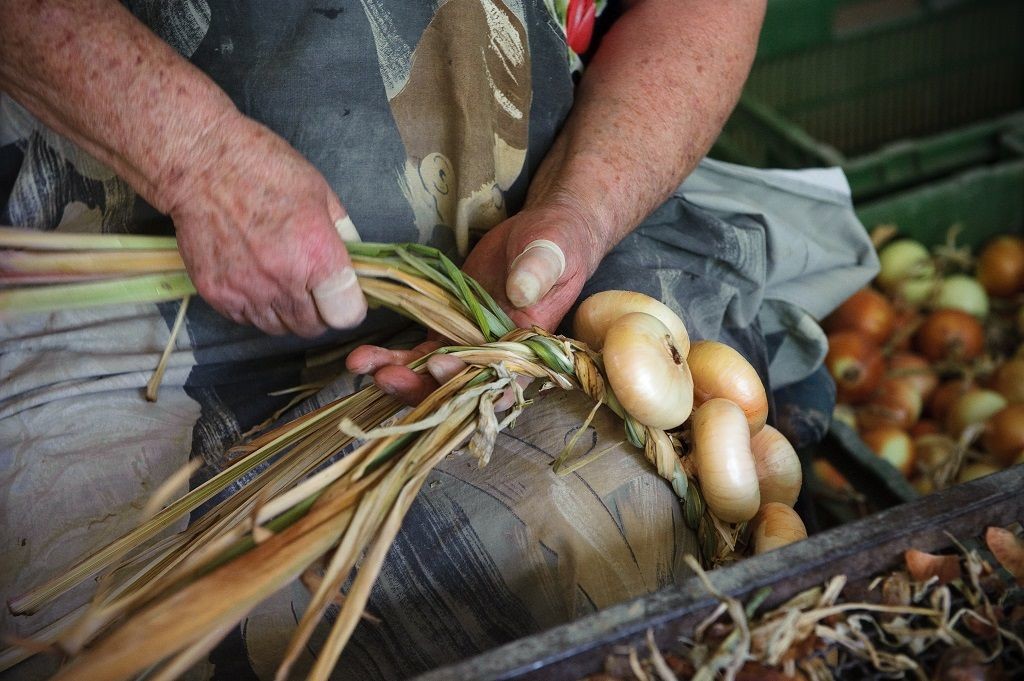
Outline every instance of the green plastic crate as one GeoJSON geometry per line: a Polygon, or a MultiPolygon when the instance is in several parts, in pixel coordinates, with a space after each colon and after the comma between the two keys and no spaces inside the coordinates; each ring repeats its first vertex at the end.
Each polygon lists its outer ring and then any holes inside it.
{"type": "Polygon", "coordinates": [[[1015,140],[1024,107],[1024,3],[1019,0],[968,0],[939,2],[920,0],[773,0],[769,4],[758,57],[741,101],[711,154],[718,158],[760,167],[844,166],[856,198],[875,196],[980,163],[991,163],[1022,154],[1021,145],[1003,144],[1003,138],[1015,140]]]}
{"type": "Polygon", "coordinates": [[[977,248],[995,235],[1009,233],[1024,233],[1024,159],[978,168],[947,179],[859,205],[857,211],[862,222],[869,230],[880,224],[892,224],[898,228],[900,235],[915,238],[928,246],[943,242],[952,225],[960,225],[959,241],[977,248]]]}

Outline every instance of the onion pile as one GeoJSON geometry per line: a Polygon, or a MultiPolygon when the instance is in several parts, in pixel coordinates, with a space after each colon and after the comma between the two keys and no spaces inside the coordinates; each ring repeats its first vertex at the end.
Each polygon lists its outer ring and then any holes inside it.
{"type": "MultiPolygon", "coordinates": [[[[884,246],[879,254],[881,268],[873,286],[855,293],[823,322],[831,346],[825,362],[837,385],[838,404],[834,418],[854,426],[870,449],[901,472],[923,493],[940,489],[953,482],[969,480],[1024,460],[1024,238],[1002,235],[987,243],[976,260],[964,255],[962,249],[950,257],[948,247],[931,252],[919,242],[903,238],[884,246]]],[[[823,462],[814,465],[826,486],[839,491],[847,483],[823,462]]]]}
{"type": "Polygon", "coordinates": [[[803,483],[800,461],[793,447],[780,432],[767,425],[768,398],[758,373],[738,351],[723,343],[707,340],[691,343],[683,321],[669,307],[643,294],[623,291],[608,291],[591,296],[581,304],[573,320],[573,336],[600,353],[614,401],[660,443],[682,443],[683,451],[673,448],[682,469],[694,475],[707,508],[722,522],[738,524],[737,531],[761,513],[755,532],[765,535],[751,535],[757,552],[780,546],[807,534],[793,508],[803,483]],[[782,506],[786,511],[770,510],[782,506]],[[688,452],[685,443],[693,443],[688,452]]]}

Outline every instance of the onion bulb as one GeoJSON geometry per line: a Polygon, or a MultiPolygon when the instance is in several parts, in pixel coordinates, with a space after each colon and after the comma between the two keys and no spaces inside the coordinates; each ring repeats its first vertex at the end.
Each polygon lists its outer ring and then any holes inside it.
{"type": "Polygon", "coordinates": [[[854,491],[852,486],[849,482],[828,460],[821,458],[817,458],[812,461],[812,466],[815,476],[830,489],[842,495],[847,495],[854,491]]]}
{"type": "Polygon", "coordinates": [[[751,448],[759,484],[761,503],[777,502],[785,504],[791,507],[795,504],[801,488],[802,480],[802,472],[800,460],[795,450],[786,437],[771,425],[765,425],[751,440],[751,448]]]}
{"type": "Polygon", "coordinates": [[[856,332],[846,331],[834,333],[828,336],[829,349],[825,359],[825,364],[836,383],[838,400],[848,404],[857,404],[867,399],[876,388],[884,373],[884,361],[880,349],[866,337],[856,332]]]}
{"type": "Polygon", "coordinates": [[[728,345],[714,341],[700,341],[693,344],[687,361],[693,376],[695,405],[699,406],[713,398],[724,398],[739,406],[745,413],[751,435],[757,433],[765,424],[768,411],[767,396],[759,375],[749,362],[737,351],[728,345]]]}
{"type": "Polygon", "coordinates": [[[693,414],[692,425],[694,444],[694,460],[701,489],[708,507],[723,521],[735,523],[748,520],[756,514],[760,505],[760,493],[755,463],[751,450],[751,438],[745,414],[739,406],[726,399],[714,398],[701,405],[693,414]]]}
{"type": "Polygon", "coordinates": [[[935,284],[935,268],[929,251],[921,243],[908,239],[902,239],[888,244],[879,253],[880,271],[877,277],[878,284],[886,291],[900,297],[913,304],[921,304],[930,296],[935,284]]]}
{"type": "Polygon", "coordinates": [[[1000,468],[991,464],[982,462],[978,462],[964,466],[958,475],[956,481],[960,483],[968,482],[999,472],[1000,468]]]}
{"type": "Polygon", "coordinates": [[[787,505],[775,502],[769,502],[762,507],[752,523],[752,535],[755,555],[776,549],[794,542],[807,538],[806,527],[797,513],[787,505]]]}
{"type": "Polygon", "coordinates": [[[604,344],[606,334],[611,325],[624,315],[633,312],[643,312],[655,317],[667,327],[677,350],[684,359],[688,356],[690,345],[688,333],[684,324],[676,313],[659,301],[649,296],[631,291],[610,290],[595,294],[587,298],[579,307],[574,317],[573,324],[574,338],[584,342],[594,350],[600,351],[604,344]]]}
{"type": "Polygon", "coordinates": [[[970,360],[980,355],[984,348],[984,329],[975,317],[960,310],[937,310],[929,315],[915,335],[915,343],[919,352],[932,362],[947,359],[970,360]]]}
{"type": "Polygon", "coordinates": [[[938,386],[939,378],[929,362],[919,355],[906,352],[898,352],[891,357],[889,363],[888,376],[899,380],[911,386],[923,399],[927,399],[938,386]]]}
{"type": "Polygon", "coordinates": [[[1005,407],[992,416],[987,425],[983,440],[986,451],[993,456],[1001,463],[1006,466],[1011,466],[1024,451],[1024,404],[1016,404],[1005,407]]]}
{"type": "Polygon", "coordinates": [[[876,344],[880,345],[886,342],[893,329],[895,321],[895,314],[892,306],[884,296],[871,288],[864,288],[854,294],[824,320],[823,327],[827,333],[842,331],[855,331],[864,335],[876,344]]]}
{"type": "Polygon", "coordinates": [[[941,280],[934,302],[935,309],[957,309],[968,313],[976,317],[983,319],[988,315],[989,307],[988,295],[980,283],[974,278],[964,275],[953,275],[941,280]]]}
{"type": "Polygon", "coordinates": [[[871,399],[858,410],[857,421],[860,428],[871,429],[887,426],[892,426],[902,429],[908,429],[917,422],[922,410],[922,400],[920,394],[908,383],[899,379],[885,379],[871,399]]]}
{"type": "Polygon", "coordinates": [[[932,418],[939,422],[944,423],[951,407],[958,398],[976,387],[970,380],[962,379],[951,379],[940,384],[928,400],[927,407],[932,418]]]}
{"type": "Polygon", "coordinates": [[[616,397],[626,412],[642,424],[663,430],[678,427],[688,418],[692,410],[694,395],[693,382],[688,365],[678,349],[668,328],[656,318],[643,312],[632,312],[621,316],[608,330],[604,340],[603,357],[609,383],[616,397]]]}
{"type": "Polygon", "coordinates": [[[1024,359],[1018,358],[1007,361],[998,368],[994,376],[992,387],[1001,394],[1012,404],[1024,404],[1024,359]]]}
{"type": "Polygon", "coordinates": [[[954,401],[946,418],[946,430],[954,437],[959,437],[966,428],[971,425],[984,422],[1008,405],[1003,396],[994,391],[982,389],[973,389],[962,395],[954,401]]]}
{"type": "Polygon", "coordinates": [[[915,449],[914,444],[909,435],[901,429],[889,426],[863,432],[862,439],[876,455],[890,463],[906,477],[910,477],[914,473],[915,461],[915,449]]]}
{"type": "Polygon", "coordinates": [[[990,295],[998,297],[1008,297],[1024,291],[1024,240],[1014,236],[1001,236],[988,243],[980,254],[977,267],[977,277],[980,283],[990,295]]]}

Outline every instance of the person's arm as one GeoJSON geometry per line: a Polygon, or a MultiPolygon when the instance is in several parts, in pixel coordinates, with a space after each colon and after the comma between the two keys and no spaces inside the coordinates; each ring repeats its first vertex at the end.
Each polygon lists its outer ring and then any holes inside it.
{"type": "MultiPolygon", "coordinates": [[[[669,196],[707,153],[737,101],[754,58],[766,0],[634,0],[604,38],[582,77],[571,114],[532,181],[524,209],[487,233],[469,255],[463,269],[482,283],[521,327],[536,325],[552,331],[559,324],[604,256],[669,196]],[[559,261],[545,248],[524,249],[538,239],[555,243],[564,254],[564,271],[559,275],[559,261]]],[[[391,392],[416,398],[425,394],[424,380],[396,363],[408,360],[383,349],[366,346],[349,355],[348,368],[359,373],[373,373],[378,384],[391,392]]]]}
{"type": "Polygon", "coordinates": [[[110,167],[158,210],[172,216],[186,266],[201,296],[228,317],[276,333],[290,330],[310,336],[329,326],[346,327],[360,323],[367,308],[335,224],[347,216],[343,207],[321,175],[289,145],[266,128],[241,115],[217,85],[157,37],[115,0],[6,0],[0,4],[0,88],[46,124],[110,167]]]}
{"type": "MultiPolygon", "coordinates": [[[[669,196],[707,153],[737,101],[753,61],[766,0],[635,0],[608,32],[583,75],[572,112],[531,183],[525,209],[486,235],[467,260],[465,270],[481,279],[513,312],[513,318],[522,325],[535,324],[552,330],[558,324],[604,256],[669,196]],[[545,296],[550,281],[540,281],[539,300],[519,293],[516,274],[509,270],[513,261],[534,239],[547,239],[561,246],[566,258],[565,271],[545,296]]],[[[550,260],[534,264],[543,270],[550,267],[550,260]]],[[[529,253],[518,264],[529,268],[529,253]]],[[[531,254],[545,258],[542,248],[531,254]]]]}

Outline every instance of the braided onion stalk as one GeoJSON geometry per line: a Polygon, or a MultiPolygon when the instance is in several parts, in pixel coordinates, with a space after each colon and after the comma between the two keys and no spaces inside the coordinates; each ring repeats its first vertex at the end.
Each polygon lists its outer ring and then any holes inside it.
{"type": "MultiPolygon", "coordinates": [[[[100,573],[105,574],[90,604],[47,627],[29,645],[0,652],[0,671],[48,646],[69,656],[57,679],[130,679],[148,669],[151,678],[172,678],[199,659],[259,603],[318,564],[326,567],[312,584],[309,605],[281,661],[277,677],[285,679],[344,584],[349,588],[308,678],[327,679],[361,616],[392,540],[428,473],[454,449],[464,445],[484,465],[490,456],[497,434],[527,407],[515,376],[528,375],[565,390],[580,390],[623,417],[628,440],[638,447],[680,498],[687,525],[697,533],[705,566],[735,559],[737,542],[759,506],[744,499],[740,511],[723,509],[721,498],[731,498],[729,470],[756,471],[749,438],[759,416],[744,399],[757,393],[746,378],[731,403],[726,377],[717,379],[718,392],[705,400],[693,417],[694,387],[709,380],[686,361],[691,349],[683,322],[662,304],[637,294],[603,295],[618,307],[610,312],[597,301],[580,307],[599,313],[589,344],[534,329],[518,329],[486,291],[440,252],[422,245],[347,244],[362,288],[371,305],[390,308],[449,338],[453,344],[437,351],[463,359],[467,367],[410,411],[373,385],[237,444],[229,453],[230,466],[184,496],[170,501],[125,535],[85,556],[75,565],[8,603],[13,613],[30,615],[100,573]],[[176,535],[160,537],[170,528],[246,474],[251,481],[176,535]],[[507,389],[517,392],[516,405],[500,420],[493,405],[507,389]],[[712,414],[721,403],[732,416],[725,424],[712,414]],[[747,459],[733,459],[735,452],[715,442],[736,443],[747,459]]],[[[0,278],[9,283],[30,270],[34,284],[0,289],[0,315],[103,304],[150,302],[195,294],[171,241],[77,236],[72,241],[0,228],[0,247],[18,251],[18,258],[0,262],[0,278]],[[89,278],[67,280],[60,266],[61,253],[72,254],[89,278]],[[144,250],[148,257],[135,261],[131,252],[144,250]]],[[[413,371],[426,372],[426,357],[411,363],[413,371]]]]}

